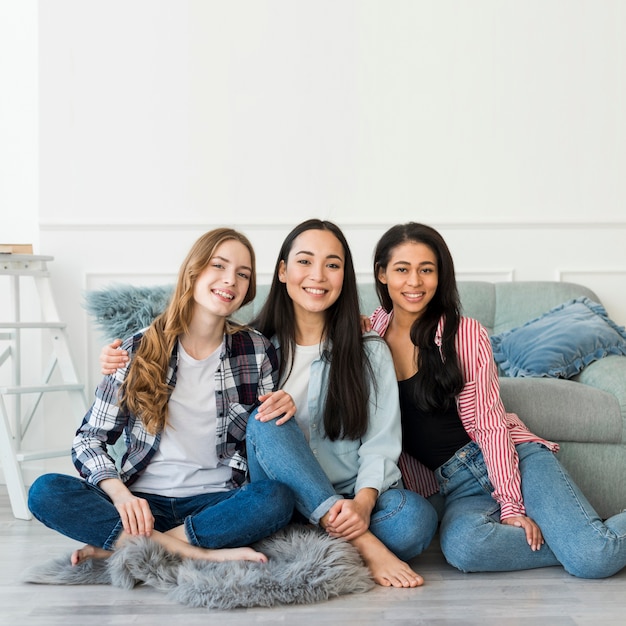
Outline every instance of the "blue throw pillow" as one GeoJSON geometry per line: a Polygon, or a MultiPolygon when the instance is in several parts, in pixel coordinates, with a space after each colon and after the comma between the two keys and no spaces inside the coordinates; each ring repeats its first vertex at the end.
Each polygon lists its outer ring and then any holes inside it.
{"type": "Polygon", "coordinates": [[[604,306],[585,297],[581,297],[562,304],[522,326],[491,337],[491,341],[495,359],[503,373],[510,377],[549,377],[572,378],[591,362],[608,355],[626,355],[626,330],[609,319],[604,306]]]}

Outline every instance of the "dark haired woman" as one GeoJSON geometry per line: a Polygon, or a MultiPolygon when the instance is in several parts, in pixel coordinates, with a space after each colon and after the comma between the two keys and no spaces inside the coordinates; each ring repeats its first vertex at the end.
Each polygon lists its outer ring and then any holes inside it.
{"type": "MultiPolygon", "coordinates": [[[[267,557],[247,546],[289,523],[293,510],[293,495],[285,485],[269,480],[246,484],[245,430],[249,415],[257,408],[260,396],[270,402],[278,379],[278,363],[274,348],[261,334],[228,321],[231,314],[255,297],[255,265],[253,249],[245,236],[226,228],[208,232],[196,241],[181,267],[176,288],[167,309],[146,329],[123,343],[131,364],[103,379],[96,392],[96,399],[73,439],[72,458],[81,478],[59,474],[46,474],[37,479],[29,491],[29,508],[43,524],[88,545],[72,553],[72,564],[91,558],[105,558],[131,538],[144,535],[171,552],[191,559],[267,561],[267,557]],[[119,469],[107,448],[122,437],[126,445],[119,469]]],[[[269,416],[285,414],[284,408],[277,406],[269,416]]]]}
{"type": "Polygon", "coordinates": [[[392,352],[400,394],[403,434],[403,454],[400,460],[405,485],[427,497],[439,492],[445,499],[440,531],[441,546],[447,561],[462,571],[497,571],[527,569],[561,564],[572,575],[591,579],[610,576],[626,566],[626,511],[603,522],[555,457],[558,446],[531,433],[516,414],[506,413],[500,397],[497,373],[487,332],[476,320],[461,316],[452,256],[439,232],[422,224],[410,223],[394,226],[383,235],[376,248],[374,262],[375,285],[382,305],[371,317],[372,327],[386,340],[392,352]]]}
{"type": "Polygon", "coordinates": [[[435,510],[422,496],[399,488],[400,475],[397,462],[401,449],[400,411],[397,394],[388,391],[395,386],[393,364],[389,350],[376,334],[361,335],[357,284],[350,250],[341,229],[329,221],[309,220],[294,228],[281,246],[268,298],[253,325],[276,344],[280,359],[280,388],[290,394],[298,408],[294,420],[281,426],[249,420],[247,440],[251,476],[276,479],[289,485],[296,496],[296,508],[312,522],[321,524],[332,536],[341,537],[356,545],[379,585],[411,588],[424,582],[406,562],[428,547],[437,525],[435,510]]]}

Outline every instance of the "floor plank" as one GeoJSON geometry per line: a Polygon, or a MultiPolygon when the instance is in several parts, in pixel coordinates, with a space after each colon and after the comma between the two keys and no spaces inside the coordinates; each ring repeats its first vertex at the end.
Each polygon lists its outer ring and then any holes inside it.
{"type": "Polygon", "coordinates": [[[573,578],[557,567],[521,572],[489,574],[462,574],[446,564],[435,543],[412,564],[427,580],[425,587],[411,590],[377,588],[366,594],[344,597],[313,605],[222,611],[190,608],[168,600],[163,593],[142,586],[128,592],[103,586],[48,586],[21,583],[21,575],[30,565],[71,551],[77,544],[44,527],[37,521],[15,520],[12,515],[5,487],[0,486],[0,550],[2,565],[0,572],[0,624],[8,626],[66,626],[71,623],[94,624],[101,626],[135,625],[156,626],[171,626],[174,620],[189,626],[213,624],[224,626],[252,624],[297,624],[303,626],[342,624],[365,626],[385,624],[442,626],[447,624],[516,626],[523,624],[561,626],[621,626],[626,623],[626,569],[608,580],[592,581],[573,578]]]}

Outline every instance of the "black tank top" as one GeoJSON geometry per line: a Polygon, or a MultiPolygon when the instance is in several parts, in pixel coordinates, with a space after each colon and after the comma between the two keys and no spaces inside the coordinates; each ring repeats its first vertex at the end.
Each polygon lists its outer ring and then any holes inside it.
{"type": "Polygon", "coordinates": [[[414,389],[419,383],[419,378],[416,374],[409,379],[398,382],[399,388],[402,425],[403,446],[404,450],[431,470],[435,470],[449,459],[462,447],[468,443],[470,439],[462,424],[457,411],[456,403],[452,402],[446,412],[435,412],[423,411],[418,408],[414,400],[414,389]]]}

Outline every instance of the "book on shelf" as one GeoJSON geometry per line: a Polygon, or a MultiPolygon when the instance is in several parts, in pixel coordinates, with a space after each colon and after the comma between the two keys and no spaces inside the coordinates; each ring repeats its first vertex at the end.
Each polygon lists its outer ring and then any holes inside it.
{"type": "Polygon", "coordinates": [[[6,244],[0,243],[0,254],[22,254],[33,255],[33,244],[6,244]]]}

